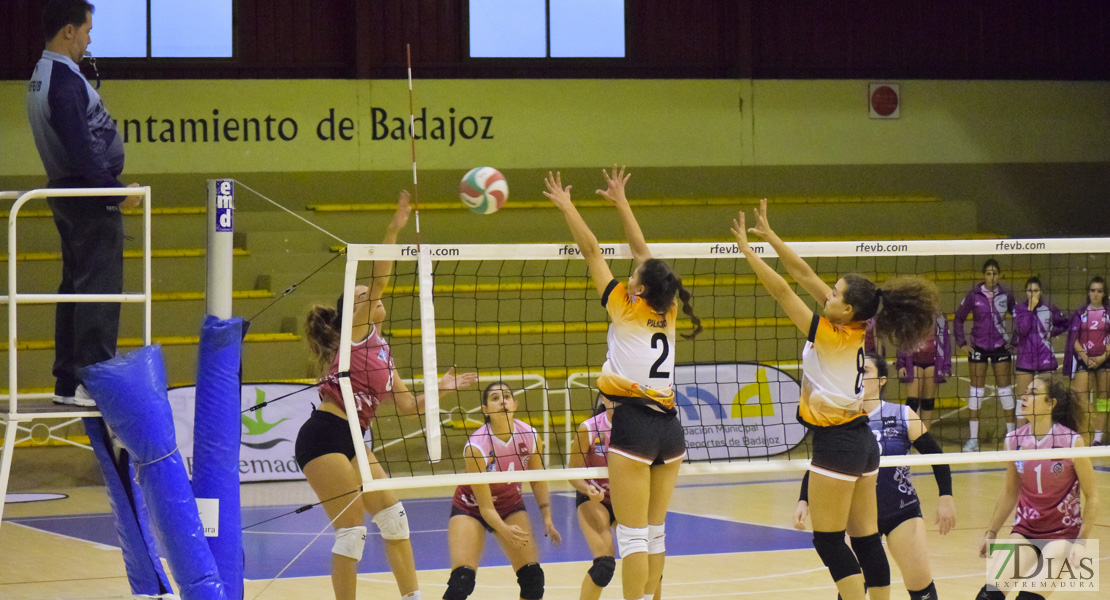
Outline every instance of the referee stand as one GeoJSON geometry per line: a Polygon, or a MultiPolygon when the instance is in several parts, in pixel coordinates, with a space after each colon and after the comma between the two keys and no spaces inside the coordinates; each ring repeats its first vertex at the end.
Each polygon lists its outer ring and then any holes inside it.
{"type": "Polygon", "coordinates": [[[89,449],[93,451],[101,468],[116,521],[124,561],[133,593],[154,596],[172,594],[172,589],[161,565],[141,492],[134,481],[134,467],[127,452],[113,447],[99,410],[55,405],[51,402],[53,393],[20,393],[18,385],[18,309],[20,304],[56,304],[62,302],[110,302],[143,304],[143,345],[151,344],[151,191],[149,187],[138,188],[143,194],[143,289],[141,293],[97,294],[19,293],[18,288],[17,218],[20,210],[28,201],[53,197],[125,196],[135,194],[136,188],[95,188],[37,189],[25,192],[0,192],[0,200],[14,200],[8,216],[8,294],[0,297],[8,309],[8,393],[0,396],[0,422],[5,425],[3,445],[0,449],[0,519],[1,523],[16,445],[32,437],[19,438],[20,432],[30,433],[29,423],[42,419],[63,420],[64,424],[48,428],[47,439],[85,447],[66,438],[54,435],[54,431],[82,419],[89,437],[89,449]]]}

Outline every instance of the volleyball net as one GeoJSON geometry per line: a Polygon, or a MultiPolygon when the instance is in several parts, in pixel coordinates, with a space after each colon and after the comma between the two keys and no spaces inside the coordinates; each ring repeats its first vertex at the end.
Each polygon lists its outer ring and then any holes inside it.
{"type": "MultiPolygon", "coordinates": [[[[398,416],[385,405],[371,426],[374,453],[392,479],[364,482],[364,490],[603,476],[602,470],[566,470],[574,429],[591,415],[598,395],[594,384],[606,357],[607,316],[576,246],[555,244],[499,245],[424,245],[420,248],[403,245],[348,245],[344,292],[349,299],[356,285],[369,283],[373,261],[394,260],[394,278],[383,299],[389,315],[382,328],[399,371],[416,393],[427,392],[424,416],[398,416]],[[509,384],[519,401],[515,417],[535,427],[543,444],[544,472],[466,474],[462,451],[468,436],[484,423],[480,390],[497,380],[509,384]],[[477,371],[479,385],[453,394],[437,394],[437,381],[452,365],[458,372],[477,371]]],[[[804,469],[811,452],[805,429],[796,419],[800,388],[800,358],[805,339],[761,286],[733,242],[650,244],[654,256],[669,261],[690,291],[704,330],[693,342],[678,338],[675,347],[656,351],[675,353],[674,379],[678,413],[685,430],[688,455],[683,474],[734,473],[804,469]]],[[[984,262],[992,257],[1001,265],[1002,285],[1013,293],[1015,304],[1026,302],[1025,282],[1033,276],[1041,281],[1042,301],[1056,307],[1068,319],[1087,302],[1088,282],[1106,273],[1109,239],[1043,239],[1035,240],[990,240],[805,242],[789,244],[831,285],[841,275],[856,272],[880,282],[898,275],[916,275],[935,282],[941,293],[941,306],[951,331],[964,326],[971,344],[971,322],[952,324],[952,315],[970,289],[981,281],[984,262]]],[[[884,465],[982,462],[1015,458],[1000,451],[1008,417],[999,404],[994,374],[989,374],[980,419],[981,452],[959,453],[969,436],[967,404],[969,389],[967,356],[952,339],[952,374],[935,387],[937,421],[931,429],[949,454],[884,458],[884,465]]],[[[635,268],[628,247],[621,244],[601,245],[615,278],[623,281],[635,268]]],[[[904,402],[907,387],[899,381],[895,352],[879,346],[891,368],[884,395],[889,402],[904,402]]],[[[1092,403],[1082,403],[1090,424],[1097,401],[1109,395],[1090,377],[1092,403]]],[[[1065,329],[1049,341],[1058,366],[1064,362],[1065,329]]],[[[350,339],[354,302],[344,302],[343,339],[350,339]]],[[[755,243],[754,250],[783,272],[769,244],[755,243]]],[[[1071,455],[1108,456],[1105,447],[1064,451],[1071,455]]],[[[355,408],[348,377],[340,377],[349,413],[355,408]]],[[[350,348],[342,345],[340,372],[350,370],[350,348]]],[[[676,331],[688,332],[693,326],[680,313],[676,331]]],[[[1013,341],[1014,319],[1005,316],[1006,339],[1013,341]]],[[[362,438],[352,419],[352,436],[362,438]]]]}

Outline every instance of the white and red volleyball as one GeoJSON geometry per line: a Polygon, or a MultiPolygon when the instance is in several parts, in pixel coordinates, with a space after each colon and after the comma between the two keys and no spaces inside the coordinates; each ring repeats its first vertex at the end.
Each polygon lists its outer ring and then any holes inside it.
{"type": "Polygon", "coordinates": [[[461,201],[474,212],[480,214],[491,214],[505,206],[509,192],[506,179],[497,169],[490,167],[477,167],[466,173],[459,185],[461,201]]]}

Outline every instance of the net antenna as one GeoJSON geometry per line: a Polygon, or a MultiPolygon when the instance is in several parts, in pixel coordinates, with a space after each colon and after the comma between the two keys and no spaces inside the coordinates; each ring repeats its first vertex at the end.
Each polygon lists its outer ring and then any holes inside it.
{"type": "Polygon", "coordinates": [[[430,462],[439,462],[442,454],[441,446],[442,432],[439,418],[440,408],[438,389],[438,369],[435,339],[435,317],[432,291],[434,283],[432,259],[422,251],[420,239],[420,216],[418,186],[411,50],[411,45],[406,42],[406,52],[408,87],[408,95],[410,114],[410,132],[413,181],[413,202],[418,260],[417,270],[422,334],[422,359],[424,383],[425,418],[425,434],[430,462]]]}

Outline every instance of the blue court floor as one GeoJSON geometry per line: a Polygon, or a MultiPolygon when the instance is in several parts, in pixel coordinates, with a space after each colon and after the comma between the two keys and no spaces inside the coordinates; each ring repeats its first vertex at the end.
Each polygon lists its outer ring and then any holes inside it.
{"type": "MultiPolygon", "coordinates": [[[[256,580],[273,578],[305,547],[310,546],[285,572],[282,577],[326,576],[329,572],[333,537],[325,511],[317,507],[304,513],[287,516],[244,531],[245,578],[256,580]]],[[[667,518],[667,553],[672,556],[737,552],[758,552],[811,548],[811,533],[672,512],[667,518]]],[[[450,509],[450,498],[404,499],[412,531],[412,542],[418,569],[450,569],[446,532],[450,509]]],[[[552,493],[554,522],[564,540],[558,548],[543,539],[540,543],[541,561],[549,563],[591,560],[591,555],[578,526],[573,493],[552,493]]],[[[118,546],[113,520],[110,514],[87,514],[52,517],[32,517],[11,519],[16,523],[42,530],[110,546],[118,546]]],[[[360,569],[362,573],[389,572],[376,528],[366,520],[370,534],[360,569]]],[[[243,507],[242,520],[245,526],[291,511],[297,506],[243,507]]],[[[482,566],[509,565],[493,535],[488,535],[482,566]]],[[[542,534],[543,527],[533,498],[527,497],[526,502],[535,532],[542,534]]]]}

